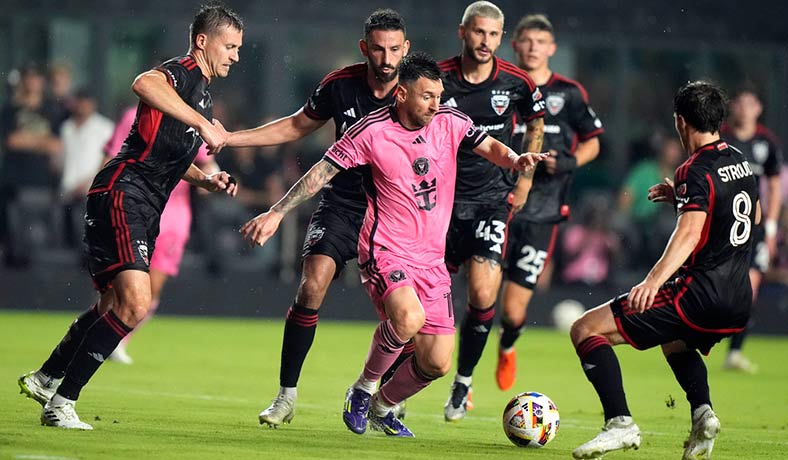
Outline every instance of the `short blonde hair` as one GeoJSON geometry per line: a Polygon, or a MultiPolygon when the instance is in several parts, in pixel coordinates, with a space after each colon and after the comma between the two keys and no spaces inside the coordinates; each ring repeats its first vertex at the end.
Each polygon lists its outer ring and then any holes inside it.
{"type": "Polygon", "coordinates": [[[477,1],[469,5],[464,11],[461,24],[467,27],[474,17],[482,17],[500,21],[503,27],[504,21],[504,15],[501,9],[491,2],[482,0],[483,1],[477,1]]]}

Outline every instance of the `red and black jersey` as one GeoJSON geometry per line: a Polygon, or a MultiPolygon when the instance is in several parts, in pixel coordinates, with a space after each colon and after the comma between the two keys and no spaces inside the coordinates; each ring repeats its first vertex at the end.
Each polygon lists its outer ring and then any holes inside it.
{"type": "MultiPolygon", "coordinates": [[[[580,83],[553,72],[547,83],[538,87],[544,98],[546,111],[545,116],[544,139],[542,151],[555,150],[559,156],[565,155],[574,156],[578,143],[600,135],[604,130],[602,123],[588,103],[588,94],[580,83]]],[[[539,223],[552,223],[564,220],[569,216],[568,196],[572,176],[572,172],[549,174],[543,165],[539,165],[534,175],[533,184],[524,209],[516,218],[539,223]]],[[[526,129],[525,123],[518,123],[515,130],[516,142],[521,142],[526,129]]]]}
{"type": "MultiPolygon", "coordinates": [[[[509,146],[518,153],[522,151],[522,145],[513,143],[514,126],[518,120],[530,121],[544,116],[544,101],[536,85],[526,72],[514,65],[497,57],[493,57],[493,69],[489,78],[483,82],[476,84],[470,83],[463,77],[460,57],[456,56],[438,63],[444,74],[443,78],[444,90],[441,101],[445,106],[457,108],[471,118],[478,129],[509,146]]],[[[502,168],[490,162],[468,149],[461,149],[458,153],[458,167],[455,197],[455,202],[466,203],[487,203],[504,201],[516,182],[517,175],[515,171],[502,168]]]]}
{"type": "Polygon", "coordinates": [[[782,164],[782,153],[779,142],[775,135],[763,125],[758,124],[754,135],[749,139],[744,140],[736,138],[729,126],[726,124],[722,126],[721,137],[726,140],[729,144],[742,152],[749,163],[758,183],[762,176],[771,177],[779,175],[782,164]]]}
{"type": "MultiPolygon", "coordinates": [[[[324,120],[333,119],[335,124],[335,136],[337,141],[346,130],[372,111],[395,103],[396,87],[382,99],[376,98],[367,82],[367,63],[357,63],[332,72],[326,75],[310,96],[304,107],[304,114],[315,120],[324,120]]],[[[366,197],[362,189],[362,177],[355,168],[336,174],[323,191],[323,200],[364,211],[367,205],[366,197]]]]}
{"type": "MultiPolygon", "coordinates": [[[[168,116],[140,101],[133,126],[119,153],[102,168],[93,181],[89,194],[93,194],[118,189],[141,192],[158,211],[162,212],[171,192],[182,178],[194,160],[203,141],[195,129],[172,117],[168,116]]],[[[191,55],[172,58],[155,69],[165,74],[169,83],[183,100],[187,104],[208,120],[212,120],[212,101],[209,91],[209,83],[191,55]]]]}
{"type": "MultiPolygon", "coordinates": [[[[700,241],[680,271],[687,279],[703,288],[704,303],[710,308],[725,308],[727,312],[742,310],[742,314],[748,313],[751,300],[751,293],[749,277],[750,255],[758,194],[756,183],[751,165],[740,151],[730,147],[725,141],[720,140],[697,149],[676,171],[674,178],[677,214],[699,210],[707,214],[700,241]]],[[[694,312],[699,318],[688,318],[692,323],[701,324],[709,318],[709,312],[694,312]]],[[[694,293],[691,288],[687,295],[694,293]]]]}

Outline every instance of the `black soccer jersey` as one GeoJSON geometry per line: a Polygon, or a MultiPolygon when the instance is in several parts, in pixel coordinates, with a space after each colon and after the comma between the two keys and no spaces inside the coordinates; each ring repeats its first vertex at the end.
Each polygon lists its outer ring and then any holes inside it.
{"type": "MultiPolygon", "coordinates": [[[[529,121],[544,116],[544,101],[533,80],[522,70],[507,61],[494,57],[492,73],[486,81],[476,84],[466,81],[462,74],[460,56],[439,62],[443,75],[444,92],[442,96],[442,103],[447,106],[456,108],[469,116],[480,130],[509,146],[518,153],[522,150],[522,144],[516,145],[512,143],[514,127],[517,120],[529,121]]],[[[480,203],[501,202],[512,189],[517,179],[517,172],[497,166],[469,150],[461,149],[458,153],[458,165],[455,202],[464,203],[480,203]]]]}
{"type": "Polygon", "coordinates": [[[763,125],[759,124],[753,137],[747,140],[743,140],[737,139],[727,124],[722,126],[721,135],[729,144],[742,152],[750,165],[758,183],[763,176],[772,177],[779,175],[782,162],[782,153],[775,135],[763,125]]]}
{"type": "MultiPolygon", "coordinates": [[[[88,194],[94,194],[119,188],[139,191],[158,212],[162,212],[171,192],[192,164],[203,141],[195,129],[172,117],[168,116],[140,101],[133,126],[118,155],[109,161],[96,176],[88,194]]],[[[191,107],[207,119],[212,120],[212,101],[209,91],[209,83],[192,56],[186,55],[170,59],[155,69],[162,72],[180,97],[191,107]]]]}
{"type": "Polygon", "coordinates": [[[750,264],[751,236],[755,218],[758,195],[756,183],[751,166],[742,153],[720,140],[700,148],[677,168],[674,178],[677,214],[692,211],[705,211],[707,215],[700,240],[680,272],[706,288],[704,294],[709,301],[709,309],[715,306],[732,310],[741,309],[743,314],[749,309],[751,293],[748,274],[750,264]]]}
{"type": "MultiPolygon", "coordinates": [[[[335,124],[335,135],[337,140],[350,127],[372,111],[395,102],[396,87],[382,99],[377,98],[367,84],[367,63],[358,63],[329,73],[320,83],[304,105],[304,113],[309,117],[316,120],[324,120],[333,119],[335,124]]],[[[361,210],[367,207],[366,197],[362,189],[362,177],[354,168],[337,174],[324,189],[322,200],[336,202],[341,205],[361,210]]]]}
{"type": "MultiPolygon", "coordinates": [[[[581,84],[554,72],[547,83],[538,87],[544,98],[546,110],[545,116],[544,139],[542,151],[555,150],[560,155],[574,155],[578,143],[600,135],[604,130],[600,120],[588,104],[588,94],[581,84]]],[[[567,200],[573,172],[548,174],[543,165],[539,165],[534,175],[533,184],[524,209],[516,218],[538,223],[552,223],[561,221],[567,218],[569,214],[567,200]]],[[[515,127],[515,142],[520,142],[526,127],[523,122],[515,127]]]]}

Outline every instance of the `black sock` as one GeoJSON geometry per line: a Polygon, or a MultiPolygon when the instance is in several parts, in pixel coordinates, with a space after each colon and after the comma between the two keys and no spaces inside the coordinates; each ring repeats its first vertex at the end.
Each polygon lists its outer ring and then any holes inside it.
{"type": "Polygon", "coordinates": [[[605,420],[618,416],[631,416],[627,405],[619,362],[609,342],[603,336],[590,336],[575,348],[586,376],[595,388],[603,407],[605,420]]]}
{"type": "Polygon", "coordinates": [[[84,312],[73,322],[64,336],[48,358],[41,367],[41,372],[52,378],[57,379],[63,378],[67,367],[73,358],[77,349],[84,339],[86,331],[99,319],[98,307],[97,303],[88,310],[84,312]]]}
{"type": "Polygon", "coordinates": [[[707,369],[699,353],[695,350],[691,350],[683,352],[670,354],[666,358],[679,384],[685,392],[692,411],[704,404],[711,406],[710,393],[708,384],[707,369]]]}
{"type": "Polygon", "coordinates": [[[502,318],[501,321],[501,332],[499,344],[501,350],[506,350],[512,348],[519,337],[525,329],[525,323],[523,323],[518,326],[511,325],[510,322],[502,318]]]}
{"type": "Polygon", "coordinates": [[[747,329],[733,335],[732,336],[730,342],[729,351],[741,351],[742,347],[747,334],[747,329]]]}
{"type": "Polygon", "coordinates": [[[310,309],[294,303],[288,311],[284,331],[280,367],[280,386],[285,387],[296,387],[303,364],[314,340],[318,318],[318,310],[310,309]]]}
{"type": "Polygon", "coordinates": [[[402,351],[386,372],[381,376],[380,384],[381,388],[386,382],[392,378],[396,371],[403,362],[409,357],[413,355],[415,349],[413,339],[410,339],[404,346],[402,351]]]}
{"type": "Polygon", "coordinates": [[[458,374],[465,377],[471,377],[474,369],[481,357],[492,325],[495,312],[494,305],[484,309],[473,308],[470,303],[461,327],[459,346],[458,367],[458,374]]]}
{"type": "Polygon", "coordinates": [[[132,329],[124,324],[113,312],[109,311],[98,320],[86,331],[84,339],[75,352],[72,360],[68,366],[63,381],[57,390],[58,394],[68,399],[74,400],[78,399],[81,390],[102,364],[115,349],[120,342],[132,329]]]}

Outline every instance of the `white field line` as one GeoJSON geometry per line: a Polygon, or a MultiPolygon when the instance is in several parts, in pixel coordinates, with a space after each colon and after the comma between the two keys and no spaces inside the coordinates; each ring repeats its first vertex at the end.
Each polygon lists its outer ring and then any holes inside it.
{"type": "Polygon", "coordinates": [[[46,455],[26,454],[17,454],[13,457],[16,459],[25,460],[79,460],[76,458],[71,457],[55,456],[46,455]]]}

